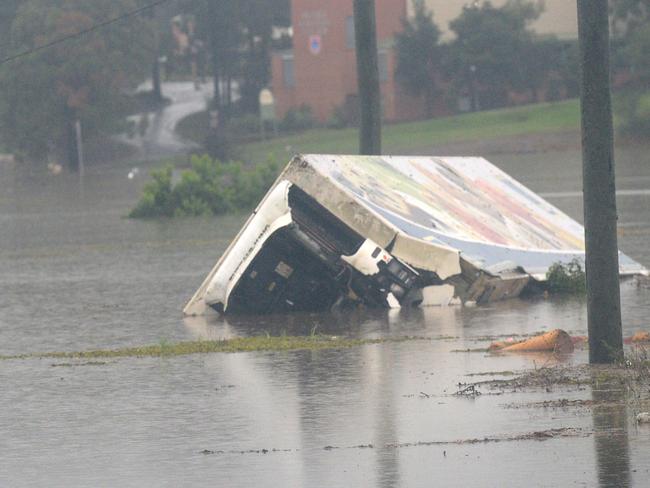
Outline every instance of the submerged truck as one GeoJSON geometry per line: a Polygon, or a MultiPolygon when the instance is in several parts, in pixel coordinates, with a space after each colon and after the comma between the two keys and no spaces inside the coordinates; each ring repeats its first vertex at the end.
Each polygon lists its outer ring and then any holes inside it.
{"type": "MultiPolygon", "coordinates": [[[[584,227],[481,157],[450,157],[299,155],[292,159],[185,307],[185,315],[201,315],[211,309],[224,314],[259,314],[296,311],[320,311],[361,306],[390,308],[491,302],[519,296],[525,289],[541,289],[552,264],[584,261],[584,227]]],[[[646,268],[620,252],[620,276],[648,275],[646,268]]]]}

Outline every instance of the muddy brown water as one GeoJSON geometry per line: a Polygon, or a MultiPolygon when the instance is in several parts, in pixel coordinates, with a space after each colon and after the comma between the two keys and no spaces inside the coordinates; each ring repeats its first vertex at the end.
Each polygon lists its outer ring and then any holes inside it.
{"type": "MultiPolygon", "coordinates": [[[[395,312],[361,311],[346,315],[318,314],[227,319],[181,319],[180,310],[238,229],[245,216],[156,222],[134,221],[122,218],[139,194],[143,179],[127,180],[128,166],[89,168],[82,186],[74,175],[57,177],[11,168],[0,168],[0,355],[129,346],[170,341],[268,333],[308,334],[312,331],[360,337],[423,335],[433,340],[375,345],[340,351],[218,354],[165,358],[133,358],[90,362],[43,359],[0,361],[0,486],[519,486],[647,486],[650,464],[650,429],[632,422],[640,404],[621,401],[620,385],[602,385],[596,390],[577,385],[512,393],[480,387],[481,396],[456,396],[457,384],[505,375],[467,376],[476,373],[518,371],[564,361],[574,365],[588,360],[583,350],[558,360],[547,356],[495,356],[451,351],[486,347],[489,337],[530,333],[559,327],[577,335],[586,333],[585,301],[576,298],[517,300],[475,308],[436,308],[395,312]],[[597,401],[597,408],[541,408],[532,404],[559,399],[597,401]]],[[[650,267],[650,157],[647,148],[619,149],[618,162],[620,246],[629,255],[650,267]]],[[[494,162],[574,217],[580,219],[580,154],[575,151],[492,156],[494,162]]],[[[622,295],[626,334],[650,326],[650,289],[625,282],[622,295]]]]}

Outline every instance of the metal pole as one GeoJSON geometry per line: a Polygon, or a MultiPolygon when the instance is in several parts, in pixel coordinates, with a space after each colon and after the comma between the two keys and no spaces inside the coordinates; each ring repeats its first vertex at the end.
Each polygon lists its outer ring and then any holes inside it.
{"type": "Polygon", "coordinates": [[[578,0],[581,74],[581,104],[583,159],[584,210],[589,344],[590,363],[611,363],[621,358],[623,352],[617,234],[617,219],[612,117],[610,85],[608,4],[607,0],[578,0]]]}
{"type": "Polygon", "coordinates": [[[375,5],[374,0],[354,0],[354,16],[358,85],[360,104],[360,154],[368,155],[373,154],[381,154],[381,99],[379,79],[378,58],[376,30],[375,5]]]}
{"type": "Polygon", "coordinates": [[[470,80],[471,102],[471,111],[476,112],[480,110],[479,105],[478,93],[477,88],[476,77],[476,73],[477,69],[475,65],[470,65],[470,74],[471,82],[470,80]]]}
{"type": "Polygon", "coordinates": [[[152,86],[153,96],[157,104],[161,103],[163,99],[162,92],[161,81],[160,56],[156,54],[152,70],[152,86]]]}
{"type": "Polygon", "coordinates": [[[78,166],[79,174],[80,178],[83,178],[85,169],[83,149],[82,135],[82,131],[80,119],[75,122],[75,128],[76,144],[77,152],[78,166]]]}

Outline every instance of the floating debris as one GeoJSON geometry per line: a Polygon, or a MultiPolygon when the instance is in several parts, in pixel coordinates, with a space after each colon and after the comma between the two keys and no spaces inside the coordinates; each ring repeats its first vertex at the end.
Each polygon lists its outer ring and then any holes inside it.
{"type": "Polygon", "coordinates": [[[480,396],[481,392],[477,388],[477,384],[472,384],[466,385],[468,384],[458,383],[458,390],[455,394],[456,396],[473,397],[480,396]]]}
{"type": "Polygon", "coordinates": [[[133,167],[129,172],[127,175],[128,180],[132,180],[140,173],[140,169],[137,167],[133,167]]]}
{"type": "MultiPolygon", "coordinates": [[[[458,445],[469,445],[521,441],[544,441],[557,438],[578,437],[587,437],[593,434],[580,428],[566,427],[540,431],[536,431],[518,434],[495,436],[479,438],[454,440],[450,441],[420,441],[399,443],[401,442],[387,443],[380,446],[376,446],[372,444],[363,444],[345,447],[329,445],[322,447],[323,451],[373,449],[377,448],[390,449],[399,449],[417,447],[458,445]]],[[[248,454],[260,454],[300,452],[302,449],[265,449],[233,450],[226,451],[222,450],[212,450],[204,449],[198,453],[205,455],[216,455],[235,454],[239,455],[248,454]]],[[[443,456],[446,456],[446,451],[443,451],[443,456]]]]}
{"type": "Polygon", "coordinates": [[[637,415],[636,418],[637,423],[642,424],[650,424],[650,413],[648,412],[642,412],[637,415]]]}
{"type": "Polygon", "coordinates": [[[547,400],[539,402],[527,403],[510,403],[501,406],[506,409],[530,409],[534,408],[551,409],[585,408],[591,408],[596,405],[618,406],[624,404],[621,402],[617,403],[613,402],[600,402],[598,403],[591,399],[572,399],[563,398],[555,400],[547,400]]]}
{"type": "Polygon", "coordinates": [[[63,166],[61,164],[50,162],[47,166],[49,173],[56,176],[61,174],[63,170],[63,166]]]}
{"type": "Polygon", "coordinates": [[[556,329],[531,338],[519,341],[510,340],[494,342],[489,347],[489,351],[508,352],[541,352],[545,351],[557,353],[569,353],[574,351],[574,343],[570,335],[562,329],[556,329]]]}
{"type": "Polygon", "coordinates": [[[639,331],[629,338],[625,339],[626,344],[627,343],[650,343],[650,333],[646,331],[639,331]]]}

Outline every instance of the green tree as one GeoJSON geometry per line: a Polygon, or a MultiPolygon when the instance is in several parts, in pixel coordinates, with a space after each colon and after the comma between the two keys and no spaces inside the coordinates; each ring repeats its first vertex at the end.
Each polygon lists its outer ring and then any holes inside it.
{"type": "Polygon", "coordinates": [[[273,23],[273,17],[266,0],[244,0],[240,2],[242,23],[245,35],[245,53],[243,58],[241,84],[240,88],[242,99],[242,111],[246,113],[259,113],[259,92],[270,82],[270,66],[271,42],[273,23]]]}
{"type": "Polygon", "coordinates": [[[0,58],[5,58],[9,51],[8,47],[11,41],[10,30],[18,8],[19,0],[3,0],[0,3],[0,58]]]}
{"type": "Polygon", "coordinates": [[[396,76],[398,80],[411,95],[424,97],[427,117],[432,117],[437,89],[436,88],[436,76],[440,72],[441,62],[441,55],[439,46],[440,32],[433,20],[433,13],[427,9],[423,0],[413,0],[415,14],[412,19],[403,19],[403,30],[396,35],[397,64],[396,71],[396,76]]]}
{"type": "Polygon", "coordinates": [[[237,0],[190,0],[182,5],[182,11],[196,17],[197,36],[206,42],[210,67],[214,83],[214,107],[219,110],[223,122],[230,116],[232,101],[232,85],[240,73],[240,47],[242,43],[242,31],[240,19],[240,10],[237,0]],[[221,86],[226,87],[223,92],[221,86]]]}
{"type": "MultiPolygon", "coordinates": [[[[522,51],[515,80],[514,88],[528,91],[534,103],[540,101],[541,89],[546,86],[551,85],[550,90],[559,91],[562,84],[567,92],[577,96],[578,71],[577,50],[577,43],[569,41],[561,41],[554,36],[546,36],[544,37],[532,37],[521,46],[522,51]]],[[[547,93],[546,97],[555,98],[559,97],[559,93],[551,94],[547,93]]]]}
{"type": "Polygon", "coordinates": [[[232,116],[247,114],[256,114],[259,110],[259,91],[267,86],[270,79],[270,58],[273,41],[272,36],[274,26],[288,25],[290,21],[290,0],[184,0],[180,5],[181,11],[196,20],[196,36],[205,42],[209,67],[214,83],[214,98],[211,106],[218,112],[217,127],[210,131],[204,144],[205,150],[212,156],[226,161],[231,155],[229,139],[232,116]],[[235,100],[235,92],[240,96],[235,100]]]}
{"type": "Polygon", "coordinates": [[[650,101],[648,101],[648,88],[650,84],[650,59],[647,55],[650,51],[650,0],[614,0],[610,7],[613,29],[622,45],[617,52],[622,67],[632,75],[631,80],[617,97],[617,110],[623,121],[623,130],[632,134],[645,136],[650,134],[650,101]]]}
{"type": "Polygon", "coordinates": [[[165,54],[170,54],[173,50],[174,41],[170,27],[171,20],[178,11],[178,6],[172,2],[170,3],[164,3],[155,7],[148,12],[151,20],[152,40],[151,45],[153,49],[150,53],[152,60],[151,72],[152,82],[152,98],[155,103],[160,104],[165,100],[162,91],[162,70],[160,58],[165,54]]]}
{"type": "MultiPolygon", "coordinates": [[[[123,120],[121,108],[125,106],[124,90],[143,78],[148,69],[152,47],[148,45],[151,39],[148,21],[144,16],[135,16],[128,19],[94,31],[77,39],[67,41],[23,57],[0,67],[1,98],[0,117],[5,141],[12,149],[33,158],[42,158],[52,149],[69,157],[73,166],[76,162],[73,132],[73,124],[79,119],[82,123],[86,137],[117,130],[123,120]]],[[[20,3],[11,27],[11,53],[17,53],[42,46],[50,42],[76,33],[141,6],[136,0],[25,0],[20,3]]]]}
{"type": "Polygon", "coordinates": [[[533,33],[529,28],[531,22],[538,18],[543,10],[543,1],[509,0],[505,5],[499,8],[493,6],[491,2],[475,3],[465,7],[459,17],[450,23],[451,30],[456,34],[456,39],[449,45],[447,67],[459,89],[468,88],[470,92],[476,90],[480,91],[481,107],[488,108],[506,105],[508,92],[514,89],[523,90],[529,83],[526,67],[531,59],[531,47],[534,41],[533,33]]]}
{"type": "Polygon", "coordinates": [[[623,36],[647,25],[650,14],[650,0],[610,0],[610,16],[612,24],[612,32],[614,36],[623,36]]]}
{"type": "Polygon", "coordinates": [[[272,45],[273,26],[286,26],[290,24],[290,0],[191,0],[183,5],[184,12],[195,15],[197,20],[198,35],[207,42],[211,67],[215,84],[215,106],[220,109],[225,120],[233,113],[233,102],[232,87],[236,81],[239,86],[241,111],[253,113],[258,111],[258,96],[261,89],[268,85],[270,78],[270,57],[272,45]],[[225,87],[223,93],[219,89],[220,85],[225,87]]]}

